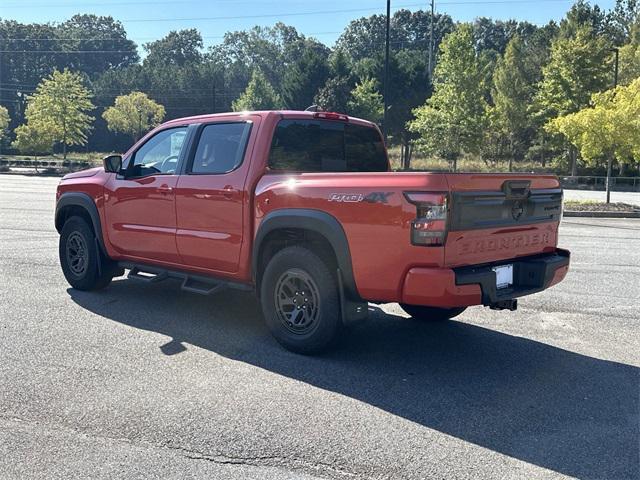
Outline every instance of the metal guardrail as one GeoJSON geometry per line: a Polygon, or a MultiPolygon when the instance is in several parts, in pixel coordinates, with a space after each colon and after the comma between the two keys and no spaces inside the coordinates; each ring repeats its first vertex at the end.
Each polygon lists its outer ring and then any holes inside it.
{"type": "MultiPolygon", "coordinates": [[[[571,187],[580,189],[605,190],[606,180],[606,176],[565,176],[560,178],[563,187],[571,187]]],[[[611,177],[611,186],[612,190],[627,191],[640,191],[640,177],[611,177]]]]}

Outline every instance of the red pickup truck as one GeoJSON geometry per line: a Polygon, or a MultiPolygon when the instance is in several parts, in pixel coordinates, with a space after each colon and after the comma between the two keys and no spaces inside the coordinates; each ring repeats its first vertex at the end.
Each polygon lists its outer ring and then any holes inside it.
{"type": "Polygon", "coordinates": [[[182,289],[207,295],[226,287],[256,291],[269,329],[284,347],[300,353],[320,352],[335,339],[343,325],[367,315],[367,302],[398,302],[411,317],[428,320],[451,319],[473,304],[515,310],[518,297],[540,291],[562,281],[569,267],[569,252],[556,247],[563,195],[557,177],[545,175],[391,172],[381,132],[370,122],[330,112],[268,111],[208,115],[172,120],[151,131],[124,155],[106,156],[103,167],[65,175],[58,187],[55,226],[60,235],[59,254],[64,276],[75,289],[93,290],[105,287],[128,268],[130,278],[153,283],[170,277],[182,279],[182,289]]]}

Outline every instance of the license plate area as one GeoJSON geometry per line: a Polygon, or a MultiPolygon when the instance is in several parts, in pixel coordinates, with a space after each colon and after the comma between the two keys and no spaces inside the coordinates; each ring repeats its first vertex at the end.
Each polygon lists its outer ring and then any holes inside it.
{"type": "Polygon", "coordinates": [[[509,264],[493,267],[491,269],[495,272],[496,282],[496,288],[499,289],[507,288],[513,284],[513,264],[509,264]]]}

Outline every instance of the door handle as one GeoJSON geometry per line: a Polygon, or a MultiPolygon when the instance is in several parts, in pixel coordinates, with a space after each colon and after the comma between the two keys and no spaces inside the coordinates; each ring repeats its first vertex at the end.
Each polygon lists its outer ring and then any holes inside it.
{"type": "Polygon", "coordinates": [[[158,190],[161,194],[165,194],[165,195],[173,192],[173,188],[167,185],[163,185],[159,187],[158,186],[158,190]]]}
{"type": "Polygon", "coordinates": [[[236,192],[237,191],[233,188],[229,186],[228,186],[224,188],[222,193],[224,197],[228,199],[232,199],[234,196],[236,192]]]}

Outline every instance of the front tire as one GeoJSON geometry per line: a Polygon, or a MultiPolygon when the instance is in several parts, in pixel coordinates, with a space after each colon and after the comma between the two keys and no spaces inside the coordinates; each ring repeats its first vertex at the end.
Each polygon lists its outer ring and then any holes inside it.
{"type": "Polygon", "coordinates": [[[70,285],[76,289],[86,291],[96,290],[104,288],[111,282],[112,278],[109,267],[102,259],[98,250],[93,231],[84,219],[78,216],[73,216],[66,221],[62,229],[59,241],[59,257],[64,276],[70,285]]]}
{"type": "Polygon", "coordinates": [[[323,261],[314,253],[304,247],[292,246],[282,250],[272,257],[267,266],[262,277],[260,295],[262,308],[267,326],[277,341],[288,350],[302,354],[312,354],[321,352],[331,345],[336,338],[342,324],[337,281],[323,261]]]}
{"type": "Polygon", "coordinates": [[[400,304],[401,308],[414,319],[422,321],[444,321],[456,317],[466,310],[466,307],[447,308],[443,308],[423,306],[404,304],[400,304]]]}

